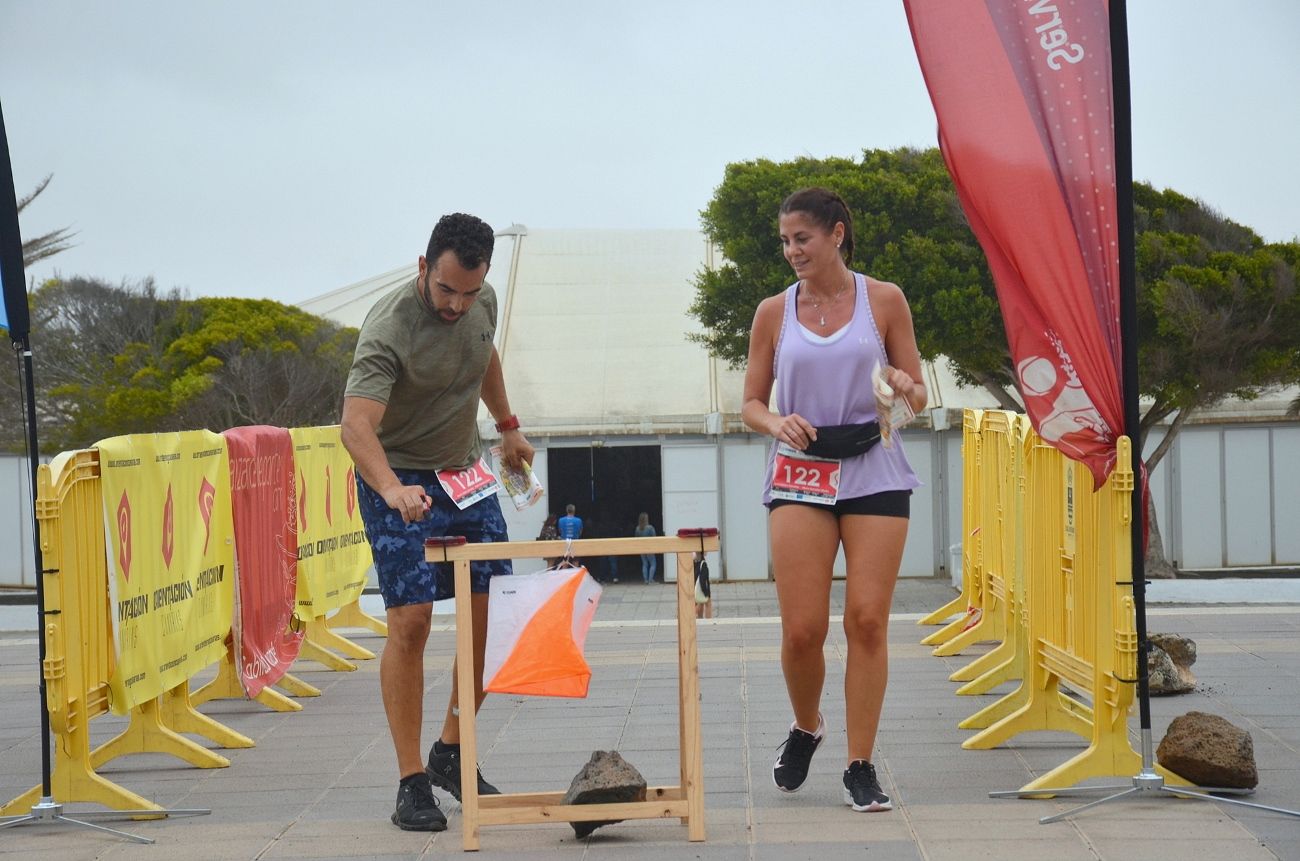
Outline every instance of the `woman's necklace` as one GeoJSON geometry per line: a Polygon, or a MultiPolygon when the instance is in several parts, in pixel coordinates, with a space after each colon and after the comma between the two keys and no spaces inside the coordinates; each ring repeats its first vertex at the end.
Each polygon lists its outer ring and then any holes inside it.
{"type": "MultiPolygon", "coordinates": [[[[814,311],[818,313],[820,326],[825,327],[826,323],[825,314],[821,307],[824,305],[828,308],[833,307],[838,301],[849,289],[849,283],[841,286],[837,292],[829,298],[819,301],[811,290],[805,290],[807,296],[813,307],[814,311]]],[[[852,281],[852,275],[850,275],[850,285],[852,281]]]]}

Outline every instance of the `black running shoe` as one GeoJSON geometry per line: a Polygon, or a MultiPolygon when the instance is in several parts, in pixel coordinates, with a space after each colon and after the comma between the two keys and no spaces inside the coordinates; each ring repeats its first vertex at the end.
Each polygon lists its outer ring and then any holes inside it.
{"type": "MultiPolygon", "coordinates": [[[[432,783],[450,793],[457,801],[461,801],[461,776],[460,751],[458,745],[438,754],[435,747],[430,750],[426,771],[432,783]]],[[[478,792],[478,796],[501,794],[499,789],[486,782],[480,772],[476,768],[478,792]]]]}
{"type": "Polygon", "coordinates": [[[882,792],[874,766],[867,761],[857,760],[852,763],[844,773],[844,797],[846,803],[858,812],[875,812],[892,810],[892,804],[890,798],[882,792]]]}
{"type": "Polygon", "coordinates": [[[439,803],[434,795],[427,775],[418,775],[415,779],[399,785],[395,811],[390,820],[402,830],[413,831],[444,831],[447,826],[446,817],[439,808],[439,803]]]}
{"type": "Polygon", "coordinates": [[[789,793],[798,792],[806,779],[812,756],[825,736],[825,720],[819,713],[819,723],[815,733],[810,733],[798,728],[792,722],[787,740],[777,749],[782,751],[773,766],[773,780],[779,790],[789,793]]]}

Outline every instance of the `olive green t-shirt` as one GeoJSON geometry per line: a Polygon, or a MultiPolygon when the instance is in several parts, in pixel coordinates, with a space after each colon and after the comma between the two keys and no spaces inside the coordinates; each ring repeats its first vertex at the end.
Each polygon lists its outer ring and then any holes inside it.
{"type": "Polygon", "coordinates": [[[455,323],[444,322],[419,296],[415,278],[376,302],[363,323],[344,395],[383,402],[387,408],[376,433],[392,468],[440,470],[470,466],[481,456],[482,446],[477,427],[477,413],[483,379],[492,354],[498,303],[492,287],[485,281],[477,299],[455,323]]]}

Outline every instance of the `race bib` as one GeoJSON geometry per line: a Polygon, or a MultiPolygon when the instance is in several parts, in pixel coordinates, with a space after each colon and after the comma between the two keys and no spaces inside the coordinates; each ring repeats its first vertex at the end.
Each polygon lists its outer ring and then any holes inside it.
{"type": "Polygon", "coordinates": [[[771,494],[773,499],[834,505],[838,497],[840,470],[840,461],[810,456],[781,442],[777,448],[771,494]]]}
{"type": "Polygon", "coordinates": [[[459,509],[463,510],[489,496],[496,494],[499,488],[498,480],[481,457],[476,463],[465,469],[452,469],[440,471],[436,474],[440,484],[448,496],[459,509]]]}

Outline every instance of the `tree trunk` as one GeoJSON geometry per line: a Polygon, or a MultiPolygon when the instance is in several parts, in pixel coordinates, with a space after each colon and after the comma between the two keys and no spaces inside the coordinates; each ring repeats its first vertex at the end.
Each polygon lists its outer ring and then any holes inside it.
{"type": "MultiPolygon", "coordinates": [[[[1149,579],[1173,579],[1177,577],[1177,570],[1167,559],[1164,551],[1152,495],[1148,492],[1145,498],[1147,515],[1148,539],[1144,560],[1145,576],[1149,579]]],[[[1159,463],[1172,447],[1172,443],[1191,414],[1193,408],[1185,407],[1180,409],[1160,443],[1144,462],[1148,479],[1148,491],[1150,486],[1150,479],[1159,463]]],[[[1142,433],[1142,444],[1145,444],[1146,434],[1142,433]]]]}
{"type": "Polygon", "coordinates": [[[987,391],[998,401],[1000,409],[1020,413],[1024,413],[1024,408],[1007,389],[998,383],[990,376],[978,373],[973,375],[987,391]]]}
{"type": "Polygon", "coordinates": [[[1177,571],[1165,557],[1161,536],[1158,526],[1156,512],[1152,495],[1148,493],[1145,497],[1148,522],[1148,539],[1144,562],[1145,578],[1150,579],[1173,579],[1177,577],[1177,571]]]}

